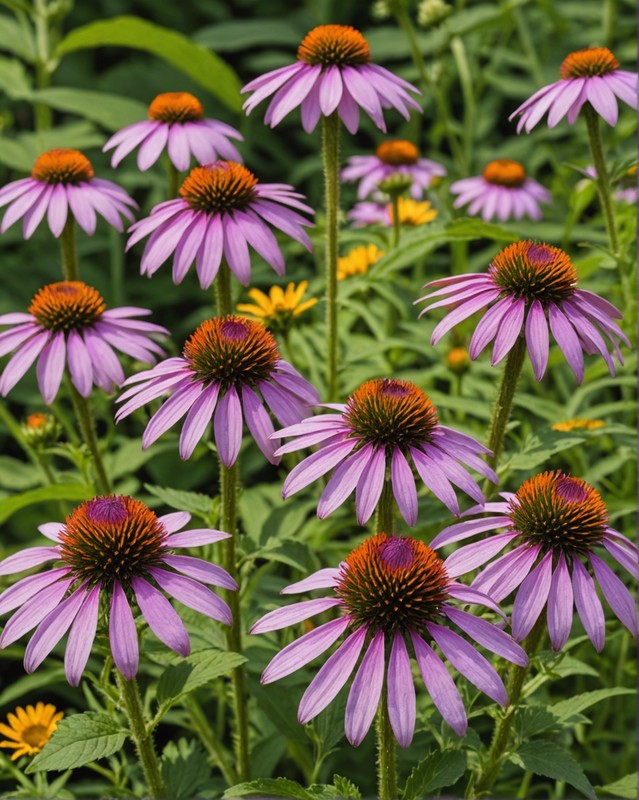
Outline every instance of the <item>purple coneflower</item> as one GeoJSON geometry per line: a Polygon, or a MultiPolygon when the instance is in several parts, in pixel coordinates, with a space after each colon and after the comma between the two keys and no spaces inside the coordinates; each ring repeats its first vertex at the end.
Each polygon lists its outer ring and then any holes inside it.
{"type": "Polygon", "coordinates": [[[557,471],[544,472],[525,481],[515,494],[505,495],[506,501],[490,503],[470,510],[475,512],[486,511],[494,515],[464,521],[442,531],[431,543],[435,548],[467,539],[477,534],[502,528],[508,529],[483,541],[463,546],[449,556],[445,563],[448,574],[455,578],[483,565],[510,544],[516,546],[480,572],[471,586],[499,603],[519,587],[512,610],[512,629],[514,638],[520,642],[531,630],[546,605],[549,632],[553,649],[560,650],[569,638],[573,616],[573,601],[588,636],[598,651],[603,648],[605,637],[605,618],[592,575],[583,562],[588,563],[605,599],[621,622],[637,638],[639,631],[635,602],[629,591],[611,569],[593,550],[600,544],[636,581],[639,577],[638,548],[620,533],[608,526],[607,509],[598,492],[586,482],[557,471]]]}
{"type": "Polygon", "coordinates": [[[161,203],[153,208],[150,216],[135,223],[129,230],[133,234],[127,242],[127,250],[150,234],[141,261],[141,273],[152,276],[173,253],[173,282],[180,284],[194,260],[201,287],[206,290],[214,281],[223,258],[241,283],[248,286],[251,273],[249,245],[281,276],[285,271],[284,258],[269,225],[281,230],[310,250],[311,242],[303,227],[313,224],[292,208],[311,215],[314,211],[300,200],[304,197],[287,184],[260,184],[253,174],[243,166],[234,162],[219,161],[194,168],[181,186],[179,198],[161,203]]]}
{"type": "Polygon", "coordinates": [[[241,134],[231,126],[216,120],[205,118],[202,105],[196,97],[186,92],[171,92],[158,95],[149,105],[148,120],[137,122],[122,129],[112,136],[102,148],[105,152],[114,148],[111,164],[115,169],[125,157],[138,146],[137,165],[142,172],[154,164],[166,148],[170,160],[177,170],[184,171],[189,167],[192,155],[202,164],[213,162],[220,158],[241,162],[243,157],[229,139],[243,140],[241,134]]]}
{"type": "MultiPolygon", "coordinates": [[[[380,203],[365,201],[359,201],[346,213],[354,228],[365,227],[369,225],[380,225],[391,228],[394,224],[394,211],[392,203],[380,203]]],[[[439,212],[431,206],[431,201],[418,201],[410,198],[398,197],[397,202],[397,209],[400,226],[409,226],[416,227],[430,222],[437,218],[439,212]]]]}
{"type": "Polygon", "coordinates": [[[615,125],[618,118],[617,98],[637,110],[637,74],[619,69],[619,63],[610,50],[604,47],[593,47],[573,52],[565,58],[560,68],[561,80],[541,88],[513,112],[509,118],[520,117],[517,127],[518,134],[523,128],[528,134],[548,111],[548,127],[553,128],[567,115],[568,124],[574,124],[583,105],[588,102],[609,125],[615,125]]]}
{"type": "Polygon", "coordinates": [[[522,667],[527,664],[526,654],[504,631],[486,621],[453,606],[452,600],[499,609],[487,596],[450,580],[442,560],[420,540],[378,533],[355,548],[337,569],[323,569],[283,590],[283,594],[301,593],[319,588],[332,588],[333,596],[303,602],[268,613],[251,628],[253,635],[291,626],[336,606],[340,609],[340,617],[320,625],[291,643],[273,658],[262,675],[262,683],[271,683],[301,668],[326,651],[347,631],[349,635],[326,661],[304,693],[298,711],[298,721],[304,725],[331,703],[350,677],[363,651],[363,656],[348,697],[345,720],[346,735],[350,743],[357,747],[367,734],[381,699],[383,682],[386,678],[388,714],[394,735],[401,746],[408,747],[413,738],[416,716],[416,699],[409,653],[412,649],[424,683],[442,717],[458,735],[463,736],[468,728],[463,701],[440,656],[432,648],[434,642],[443,655],[471,684],[499,704],[506,705],[508,698],[502,681],[485,657],[478,652],[477,644],[522,667]],[[472,644],[450,628],[452,622],[473,640],[472,644]]]}
{"type": "Polygon", "coordinates": [[[392,140],[381,143],[372,156],[354,156],[349,158],[347,167],[342,170],[341,177],[343,181],[359,181],[357,196],[362,199],[372,194],[377,190],[380,183],[395,174],[408,175],[412,180],[409,193],[416,199],[421,199],[426,189],[432,184],[434,179],[446,175],[446,170],[444,166],[434,161],[420,157],[419,151],[415,145],[405,140],[392,140]]]}
{"type": "Polygon", "coordinates": [[[449,306],[455,307],[434,329],[431,342],[434,346],[446,332],[481,309],[488,308],[474,331],[469,348],[470,357],[474,360],[490,342],[494,340],[492,365],[499,363],[511,350],[520,336],[524,335],[536,379],[540,381],[546,370],[549,351],[549,328],[579,383],[584,378],[584,354],[601,354],[613,375],[615,367],[605,339],[611,342],[619,360],[623,364],[617,338],[630,347],[630,342],[613,320],[622,316],[618,309],[602,298],[588,291],[576,288],[577,274],[569,256],[560,249],[546,244],[538,244],[528,240],[510,244],[494,258],[487,273],[474,273],[428,282],[424,288],[435,289],[415,302],[436,299],[420,315],[434,308],[449,306]]]}
{"type": "Polygon", "coordinates": [[[417,386],[407,381],[391,379],[379,379],[366,382],[353,393],[346,404],[329,406],[339,412],[309,418],[277,432],[272,438],[296,437],[278,449],[276,456],[320,443],[320,449],[294,467],[285,480],[282,494],[285,499],[337,467],[321,496],[317,513],[323,520],[356,491],[357,523],[364,525],[374,512],[381,495],[388,465],[394,498],[407,525],[414,526],[417,519],[417,493],[411,461],[421,480],[452,513],[459,515],[459,507],[453,484],[482,503],[482,490],[464,467],[468,466],[496,484],[497,476],[478,456],[491,452],[473,438],[440,424],[436,408],[428,396],[417,386]]]}
{"type": "Polygon", "coordinates": [[[28,240],[47,213],[48,226],[55,237],[60,237],[70,214],[88,235],[92,235],[96,228],[96,212],[118,231],[123,231],[122,216],[131,222],[134,218],[129,208],[137,208],[135,201],[120,187],[112,182],[94,177],[94,171],[90,162],[80,151],[71,149],[54,149],[41,154],[36,160],[30,177],[9,183],[0,190],[0,207],[10,204],[5,213],[0,229],[2,233],[23,217],[23,237],[28,240]]]}
{"type": "Polygon", "coordinates": [[[299,46],[295,63],[267,73],[252,81],[243,88],[241,92],[254,92],[244,105],[247,115],[263,100],[274,94],[265,114],[265,123],[273,128],[297,106],[301,106],[302,125],[307,133],[313,131],[321,117],[337,113],[349,132],[355,133],[359,125],[359,107],[365,112],[382,131],[387,131],[382,109],[393,107],[408,120],[410,108],[421,110],[419,105],[409,93],[421,94],[414,86],[372,62],[369,45],[360,32],[349,26],[339,25],[321,25],[310,31],[299,46]]]}
{"type": "Polygon", "coordinates": [[[125,403],[116,414],[117,422],[144,405],[168,392],[172,395],[152,417],[145,430],[142,445],[145,450],[173,425],[186,415],[179,442],[181,459],[188,460],[212,419],[217,450],[222,463],[228,467],[234,464],[240,449],[244,420],[261,451],[272,464],[280,463],[270,436],[275,429],[264,403],[282,425],[291,425],[302,419],[308,412],[309,405],[319,402],[318,393],[289,363],[281,359],[276,341],[263,324],[238,316],[230,315],[206,320],[185,343],[182,357],[167,359],[152,369],[129,378],[124,385],[133,385],[117,401],[125,403]]]}
{"type": "Polygon", "coordinates": [[[0,594],[0,614],[19,609],[7,622],[0,638],[0,647],[5,648],[36,627],[25,652],[24,663],[27,672],[33,672],[69,630],[64,662],[67,681],[77,687],[87,662],[96,633],[101,603],[108,610],[110,647],[115,665],[125,678],[133,679],[137,673],[139,653],[137,631],[130,603],[134,598],[142,615],[155,635],[166,645],[184,657],[190,653],[189,636],[178,614],[164,595],[163,591],[190,608],[227,625],[232,624],[229,606],[203,584],[236,589],[235,581],[220,567],[202,559],[176,554],[173,550],[203,545],[229,538],[229,533],[208,529],[196,529],[178,533],[190,520],[190,513],[178,512],[159,517],[142,503],[128,496],[101,496],[85,502],[73,510],[64,523],[47,523],[39,527],[41,533],[55,542],[55,546],[26,549],[0,562],[0,575],[14,574],[47,562],[60,562],[54,569],[21,580],[0,594]]]}
{"type": "Polygon", "coordinates": [[[124,372],[113,349],[118,350],[142,362],[155,363],[155,354],[163,355],[163,349],[150,338],[150,334],[169,334],[162,326],[133,318],[150,314],[146,309],[130,307],[108,309],[97,290],[80,281],[63,281],[43,286],[34,296],[27,313],[11,313],[0,315],[0,326],[11,326],[0,334],[0,357],[17,350],[7,364],[0,379],[0,392],[4,397],[24,375],[37,358],[36,371],[39,387],[45,403],[50,404],[56,397],[66,365],[73,384],[83,397],[88,397],[94,384],[109,392],[124,382],[124,372]]]}
{"type": "Polygon", "coordinates": [[[537,182],[527,176],[525,169],[520,163],[507,159],[499,159],[489,163],[484,169],[482,175],[459,180],[451,185],[450,190],[456,197],[453,207],[457,208],[470,204],[467,212],[471,217],[480,214],[485,221],[497,218],[502,221],[521,218],[527,216],[534,220],[541,220],[542,214],[539,202],[549,203],[551,199],[550,193],[537,182]]]}

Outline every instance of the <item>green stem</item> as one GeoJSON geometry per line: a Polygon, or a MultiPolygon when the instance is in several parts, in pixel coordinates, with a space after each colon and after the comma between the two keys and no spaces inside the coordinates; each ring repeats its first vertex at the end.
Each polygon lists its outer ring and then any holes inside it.
{"type": "Polygon", "coordinates": [[[597,184],[601,205],[612,253],[615,259],[619,259],[620,255],[619,241],[613,209],[610,182],[604,154],[599,121],[599,116],[590,103],[585,103],[584,111],[593,161],[597,174],[597,184]]]}
{"type": "Polygon", "coordinates": [[[218,315],[222,316],[232,314],[231,274],[228,265],[224,259],[222,259],[216,281],[216,291],[218,315]]]}
{"type": "Polygon", "coordinates": [[[62,265],[64,280],[69,281],[75,281],[79,280],[79,272],[75,238],[74,219],[70,213],[60,237],[60,241],[62,265]]]}
{"type": "Polygon", "coordinates": [[[492,451],[492,455],[487,458],[488,463],[492,468],[496,469],[503,446],[505,431],[509,421],[514,396],[526,353],[526,344],[524,338],[521,334],[507,357],[497,398],[493,409],[487,446],[492,451]]]}
{"type": "Polygon", "coordinates": [[[397,788],[395,740],[390,723],[387,706],[387,688],[385,682],[378,711],[376,732],[377,736],[378,776],[378,800],[397,800],[398,795],[397,788]]]}
{"type": "MultiPolygon", "coordinates": [[[[227,632],[227,646],[229,650],[238,653],[242,653],[242,625],[240,611],[240,579],[235,546],[237,531],[237,500],[238,466],[237,460],[233,466],[227,467],[220,462],[220,529],[231,534],[229,539],[224,540],[224,567],[239,585],[237,591],[228,590],[225,595],[232,614],[232,624],[227,632]]],[[[238,666],[232,672],[232,684],[235,718],[235,752],[238,780],[242,782],[248,780],[250,776],[249,745],[249,736],[246,675],[243,666],[238,666]]]]}
{"type": "Polygon", "coordinates": [[[168,167],[168,198],[169,200],[177,198],[180,184],[180,173],[169,158],[168,167]]]}
{"type": "Polygon", "coordinates": [[[184,704],[190,716],[190,721],[213,762],[220,770],[224,779],[229,786],[237,783],[237,776],[229,759],[228,752],[217,737],[201,707],[191,694],[185,698],[184,704]]]}
{"type": "Polygon", "coordinates": [[[397,248],[400,242],[401,232],[401,225],[399,211],[399,195],[394,192],[391,196],[391,210],[393,229],[393,248],[397,248]]]}
{"type": "Polygon", "coordinates": [[[135,745],[151,797],[160,798],[164,796],[165,790],[159,762],[154,746],[152,736],[147,727],[144,714],[138,686],[136,680],[126,680],[116,669],[115,673],[117,685],[120,691],[120,699],[126,713],[129,722],[131,737],[135,745]]]}
{"type": "Polygon", "coordinates": [[[327,392],[329,401],[335,401],[337,394],[337,355],[338,337],[337,314],[337,272],[338,250],[339,176],[339,115],[334,111],[329,117],[322,117],[322,153],[324,174],[326,227],[325,265],[326,275],[326,314],[327,336],[327,392]]]}
{"type": "MultiPolygon", "coordinates": [[[[38,89],[44,89],[48,87],[51,80],[49,15],[47,5],[47,0],[35,0],[34,4],[33,17],[36,45],[36,81],[38,89]]],[[[34,105],[35,121],[35,127],[38,132],[50,128],[52,123],[52,115],[51,108],[45,104],[38,102],[34,105]]]]}
{"type": "Polygon", "coordinates": [[[96,432],[95,421],[89,400],[79,393],[71,381],[68,381],[69,389],[76,416],[84,441],[92,455],[93,463],[97,480],[96,485],[101,494],[111,494],[111,488],[100,450],[96,432]]]}
{"type": "Polygon", "coordinates": [[[529,658],[529,664],[525,668],[512,663],[510,668],[506,688],[509,700],[509,704],[495,725],[493,737],[487,759],[477,781],[467,794],[468,797],[478,797],[484,795],[488,795],[498,776],[510,743],[514,716],[521,698],[523,687],[530,668],[530,661],[540,645],[544,635],[546,624],[545,615],[541,614],[531,632],[522,644],[529,658]]]}
{"type": "Polygon", "coordinates": [[[376,528],[376,532],[382,532],[391,535],[394,533],[394,505],[395,503],[392,488],[392,484],[390,480],[386,478],[378,506],[377,511],[376,528]]]}

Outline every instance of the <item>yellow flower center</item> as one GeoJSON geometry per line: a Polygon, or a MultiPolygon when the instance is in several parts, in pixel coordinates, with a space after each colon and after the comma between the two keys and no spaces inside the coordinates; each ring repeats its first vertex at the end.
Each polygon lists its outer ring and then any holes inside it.
{"type": "Polygon", "coordinates": [[[258,181],[252,173],[242,165],[235,162],[219,161],[209,165],[195,167],[184,181],[179,191],[181,197],[195,210],[213,213],[217,212],[222,213],[245,208],[255,198],[255,187],[258,181]]]}
{"type": "Polygon", "coordinates": [[[80,151],[73,149],[52,149],[41,154],[36,160],[30,176],[39,181],[54,184],[77,184],[81,182],[88,181],[94,177],[94,171],[90,162],[80,151]]]}
{"type": "Polygon", "coordinates": [[[186,92],[171,92],[157,95],[151,103],[148,110],[148,119],[169,123],[182,123],[204,119],[204,112],[201,102],[193,95],[186,92]]]}
{"type": "Polygon", "coordinates": [[[360,32],[350,26],[338,25],[322,25],[315,28],[308,33],[299,46],[297,54],[298,59],[310,65],[337,66],[356,66],[369,62],[371,58],[369,45],[360,32]]]}
{"type": "Polygon", "coordinates": [[[55,331],[67,331],[88,326],[97,320],[106,309],[106,305],[97,290],[80,281],[63,281],[43,286],[34,296],[28,310],[43,327],[55,331]]]}
{"type": "Polygon", "coordinates": [[[483,169],[483,178],[489,183],[514,188],[519,187],[523,185],[527,177],[525,169],[520,163],[509,159],[499,159],[491,162],[483,169]]]}
{"type": "Polygon", "coordinates": [[[562,63],[560,69],[560,78],[565,79],[571,79],[583,77],[603,76],[619,69],[619,63],[611,51],[604,47],[594,47],[579,50],[569,54],[562,63]]]}
{"type": "Polygon", "coordinates": [[[394,140],[381,143],[376,149],[375,154],[381,161],[388,165],[395,166],[413,165],[419,160],[419,152],[416,146],[408,140],[394,140]]]}

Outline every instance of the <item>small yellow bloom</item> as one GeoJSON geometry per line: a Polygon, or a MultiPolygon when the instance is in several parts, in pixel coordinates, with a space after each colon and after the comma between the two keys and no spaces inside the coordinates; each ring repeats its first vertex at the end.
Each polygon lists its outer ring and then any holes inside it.
{"type": "MultiPolygon", "coordinates": [[[[438,215],[437,210],[433,209],[430,201],[418,201],[408,198],[399,197],[398,202],[399,220],[402,225],[418,226],[433,221],[438,215]]],[[[394,221],[392,205],[388,205],[391,221],[394,221]]]]}
{"type": "Polygon", "coordinates": [[[281,286],[273,286],[269,291],[268,295],[255,287],[247,293],[256,304],[238,304],[237,310],[259,320],[267,324],[285,328],[289,326],[291,321],[312,307],[318,302],[317,298],[311,298],[303,302],[301,300],[308,286],[308,281],[302,281],[296,286],[291,281],[284,291],[281,286]]]}
{"type": "Polygon", "coordinates": [[[468,351],[462,347],[455,347],[449,351],[446,357],[446,365],[453,373],[464,373],[470,366],[470,359],[468,351]]]}
{"type": "Polygon", "coordinates": [[[593,430],[604,426],[605,424],[603,420],[580,419],[570,419],[572,420],[563,421],[553,424],[552,429],[557,431],[568,432],[577,429],[593,430]]]}
{"type": "Polygon", "coordinates": [[[11,760],[15,760],[24,755],[34,755],[42,749],[56,729],[58,721],[64,716],[62,712],[57,712],[55,706],[38,702],[35,707],[27,704],[26,709],[18,706],[13,713],[7,713],[8,725],[0,723],[0,733],[8,738],[0,743],[0,747],[14,749],[11,760]]]}
{"type": "Polygon", "coordinates": [[[337,280],[343,280],[358,274],[365,274],[371,266],[375,264],[384,254],[375,244],[359,246],[351,250],[345,256],[338,258],[337,271],[337,280]]]}

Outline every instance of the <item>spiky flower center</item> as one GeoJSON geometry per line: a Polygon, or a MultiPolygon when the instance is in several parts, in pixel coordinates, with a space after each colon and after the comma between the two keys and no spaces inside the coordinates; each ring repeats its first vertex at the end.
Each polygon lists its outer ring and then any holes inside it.
{"type": "Polygon", "coordinates": [[[132,578],[147,575],[148,568],[159,565],[166,550],[167,533],[154,512],[141,502],[127,496],[100,496],[81,504],[67,517],[64,529],[60,535],[60,556],[79,580],[87,580],[91,584],[99,583],[106,587],[116,581],[127,584],[132,578]]]}
{"type": "Polygon", "coordinates": [[[434,552],[422,542],[409,537],[390,536],[384,533],[378,533],[354,549],[346,559],[338,580],[336,591],[357,624],[369,626],[372,633],[380,629],[389,634],[422,628],[425,622],[436,619],[442,604],[447,598],[446,588],[449,581],[443,562],[434,552]]]}
{"type": "Polygon", "coordinates": [[[350,26],[338,25],[322,25],[315,28],[308,33],[299,46],[297,54],[298,59],[310,65],[335,66],[358,66],[369,62],[371,58],[369,45],[360,32],[350,26]]]}
{"type": "Polygon", "coordinates": [[[148,119],[169,123],[182,123],[204,119],[204,112],[201,102],[193,95],[186,92],[170,92],[157,95],[151,103],[148,110],[148,119]]]}
{"type": "Polygon", "coordinates": [[[52,184],[75,184],[91,180],[94,176],[94,171],[90,162],[80,151],[73,149],[52,149],[41,154],[36,160],[30,176],[36,180],[52,184]]]}
{"type": "Polygon", "coordinates": [[[28,310],[44,328],[57,332],[86,327],[97,321],[106,308],[106,304],[97,290],[80,281],[64,281],[46,285],[37,291],[32,300],[28,310]]]}
{"type": "Polygon", "coordinates": [[[195,167],[184,181],[179,191],[181,197],[195,210],[210,213],[221,213],[245,209],[256,197],[255,187],[258,182],[254,175],[242,165],[235,162],[218,161],[207,165],[195,167]]]}
{"type": "Polygon", "coordinates": [[[346,421],[355,436],[366,442],[381,446],[406,448],[410,446],[418,446],[430,440],[430,436],[438,423],[437,410],[428,396],[417,386],[407,381],[391,379],[377,379],[366,382],[355,391],[348,400],[345,415],[346,421]]]}
{"type": "Polygon", "coordinates": [[[569,54],[562,63],[560,69],[560,76],[563,80],[585,77],[603,76],[619,69],[619,63],[611,51],[604,47],[594,47],[579,50],[569,54]]]}
{"type": "Polygon", "coordinates": [[[526,180],[526,171],[521,163],[508,159],[497,159],[487,164],[483,171],[483,176],[486,181],[492,184],[513,188],[521,187],[526,180]]]}
{"type": "Polygon", "coordinates": [[[490,266],[489,271],[497,285],[503,289],[505,293],[530,302],[538,300],[544,304],[561,302],[573,295],[577,281],[577,274],[570,258],[562,249],[548,245],[527,240],[510,244],[494,258],[490,266]]]}
{"type": "Polygon", "coordinates": [[[525,539],[534,544],[541,543],[545,552],[552,549],[569,553],[586,554],[600,542],[606,531],[608,515],[606,507],[599,493],[585,481],[565,474],[559,470],[542,473],[522,483],[510,505],[509,514],[512,520],[513,529],[521,532],[525,539]]]}
{"type": "Polygon", "coordinates": [[[270,377],[280,357],[277,343],[269,331],[260,323],[235,315],[210,319],[201,324],[184,345],[183,355],[189,362],[198,379],[207,384],[214,382],[221,384],[223,390],[235,384],[244,384],[252,386],[270,377]]]}
{"type": "Polygon", "coordinates": [[[391,166],[401,166],[414,165],[419,160],[419,152],[416,146],[408,140],[393,140],[380,143],[376,149],[375,154],[382,162],[391,166]]]}

